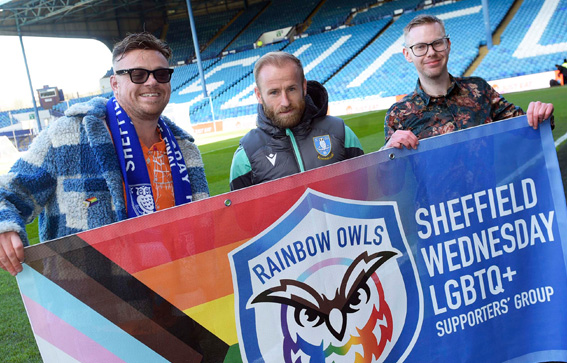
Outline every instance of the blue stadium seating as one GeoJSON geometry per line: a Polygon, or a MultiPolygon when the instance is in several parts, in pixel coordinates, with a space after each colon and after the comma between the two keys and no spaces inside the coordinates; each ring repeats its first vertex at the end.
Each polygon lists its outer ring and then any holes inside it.
{"type": "Polygon", "coordinates": [[[488,80],[494,80],[548,71],[555,70],[554,64],[560,64],[567,53],[567,0],[559,0],[555,8],[543,7],[544,2],[536,0],[524,0],[519,10],[502,35],[500,44],[493,47],[473,74],[488,80]]]}
{"type": "Polygon", "coordinates": [[[301,60],[306,72],[306,77],[324,83],[345,64],[351,59],[373,38],[389,23],[390,19],[384,19],[380,21],[364,24],[359,26],[347,27],[303,38],[299,38],[284,49],[287,52],[294,54],[301,60]]]}
{"type": "MultiPolygon", "coordinates": [[[[182,66],[176,67],[172,76],[171,83],[172,92],[174,92],[189,82],[197,78],[199,74],[198,67],[197,63],[192,63],[182,66]]],[[[204,60],[202,63],[203,69],[205,70],[220,60],[220,58],[212,58],[214,59],[204,60]]]]}
{"type": "Polygon", "coordinates": [[[268,3],[262,2],[249,6],[246,10],[242,11],[226,29],[220,33],[216,39],[212,42],[207,47],[202,53],[202,58],[206,59],[219,56],[220,54],[237,36],[267,4],[268,3]]]}
{"type": "Polygon", "coordinates": [[[272,0],[269,4],[252,24],[246,28],[242,34],[229,46],[228,50],[234,50],[244,46],[250,46],[265,32],[279,29],[296,25],[305,21],[309,15],[313,10],[319,1],[315,0],[272,0]]]}
{"type": "MultiPolygon", "coordinates": [[[[486,42],[480,0],[463,0],[455,3],[404,14],[400,17],[378,38],[361,53],[342,69],[340,73],[328,81],[325,85],[329,91],[331,100],[335,101],[379,95],[385,97],[409,93],[416,87],[417,75],[414,66],[406,61],[402,54],[403,40],[403,28],[415,16],[422,13],[434,14],[444,19],[447,33],[451,36],[452,48],[448,67],[451,74],[458,76],[462,75],[478,55],[478,47],[481,43],[486,42]]],[[[497,2],[490,2],[491,24],[493,30],[501,22],[514,0],[504,0],[497,2]]]]}
{"type": "Polygon", "coordinates": [[[419,5],[423,4],[423,0],[407,0],[403,1],[396,1],[380,3],[379,5],[371,7],[363,11],[357,13],[353,19],[351,24],[359,24],[377,20],[381,19],[385,17],[394,16],[396,10],[411,11],[417,9],[419,5]]]}
{"type": "Polygon", "coordinates": [[[310,25],[307,31],[310,33],[320,31],[329,26],[335,28],[344,24],[350,14],[352,9],[362,8],[367,6],[368,0],[353,0],[349,1],[339,0],[327,0],[321,7],[313,17],[310,25]]]}
{"type": "MultiPolygon", "coordinates": [[[[10,119],[10,114],[12,114],[13,118],[13,122],[15,123],[19,122],[13,117],[16,115],[23,113],[27,113],[34,112],[34,108],[25,108],[23,109],[17,109],[4,111],[0,112],[0,129],[9,126],[11,126],[12,122],[10,119]]],[[[40,106],[38,104],[38,108],[39,112],[45,110],[40,106]]]]}
{"type": "MultiPolygon", "coordinates": [[[[336,101],[377,96],[387,97],[410,93],[415,87],[417,76],[415,68],[403,58],[403,28],[415,15],[425,13],[436,15],[444,19],[447,32],[451,38],[451,52],[448,71],[455,76],[462,76],[478,55],[478,47],[486,43],[481,0],[464,0],[423,9],[424,1],[410,0],[396,0],[377,6],[373,3],[368,11],[359,11],[369,6],[364,0],[327,0],[314,15],[307,33],[293,39],[255,49],[248,49],[260,34],[267,31],[304,22],[316,7],[317,0],[275,0],[253,4],[245,10],[225,15],[222,26],[231,23],[219,34],[221,17],[204,17],[212,26],[198,25],[197,29],[204,34],[199,40],[216,37],[203,52],[203,66],[210,98],[203,99],[197,65],[193,63],[175,67],[171,83],[172,89],[171,104],[187,104],[193,124],[214,120],[256,114],[257,103],[253,93],[254,81],[252,71],[255,60],[270,50],[283,50],[297,55],[304,65],[307,79],[314,79],[324,84],[329,93],[330,101],[336,101]],[[352,8],[360,9],[349,25],[342,25],[352,8]],[[392,17],[394,10],[402,8],[407,11],[399,17],[392,17]],[[233,49],[227,56],[218,56],[223,49],[233,49]],[[326,26],[334,27],[333,31],[321,31],[326,26]]],[[[542,13],[542,0],[524,0],[518,12],[503,33],[501,43],[493,47],[473,74],[491,80],[553,70],[556,63],[561,63],[567,54],[567,0],[558,0],[557,6],[542,13]],[[524,47],[522,42],[529,30],[538,36],[524,47]]],[[[183,59],[191,58],[192,45],[187,49],[190,37],[188,22],[173,20],[167,33],[167,41],[180,52],[183,59]]],[[[489,1],[490,24],[491,32],[495,31],[513,5],[514,0],[489,1]]],[[[10,123],[6,112],[0,112],[0,127],[10,123]]],[[[56,111],[63,112],[67,107],[66,103],[55,106],[56,111]]],[[[69,101],[69,104],[85,101],[91,96],[69,101]]]]}
{"type": "MultiPolygon", "coordinates": [[[[10,119],[9,112],[15,113],[14,112],[16,111],[2,111],[4,112],[0,112],[0,129],[11,125],[11,121],[10,119]]],[[[22,110],[17,110],[20,111],[22,110]]]]}
{"type": "Polygon", "coordinates": [[[200,79],[196,77],[190,82],[173,93],[169,102],[176,103],[188,103],[190,106],[191,123],[195,123],[211,121],[213,118],[210,108],[210,98],[216,101],[212,102],[218,110],[215,110],[215,119],[220,117],[225,113],[220,110],[220,104],[232,97],[233,91],[239,89],[240,82],[252,73],[254,64],[257,59],[264,54],[270,51],[281,49],[287,43],[283,42],[252,50],[228,55],[223,58],[206,69],[205,74],[205,79],[208,89],[209,99],[202,99],[202,88],[200,79]]]}
{"type": "MultiPolygon", "coordinates": [[[[282,50],[296,55],[303,62],[306,78],[323,82],[328,79],[353,57],[374,37],[387,25],[389,20],[384,20],[353,27],[349,27],[315,35],[296,39],[282,50]]],[[[255,113],[257,103],[253,93],[254,80],[252,75],[253,63],[249,66],[236,68],[240,73],[233,68],[227,69],[222,73],[207,78],[208,84],[224,82],[222,87],[212,91],[214,117],[220,119],[245,115],[255,113]]],[[[211,121],[213,117],[210,108],[210,101],[207,99],[197,101],[190,107],[191,123],[211,121]]],[[[209,69],[221,68],[230,62],[235,62],[236,56],[230,58],[228,57],[209,69]]],[[[253,51],[259,55],[267,52],[271,49],[267,47],[253,51]]],[[[238,59],[243,59],[244,55],[252,56],[252,51],[238,53],[238,59]]],[[[179,101],[182,95],[178,93],[173,99],[179,101]]],[[[193,88],[195,94],[200,94],[200,88],[193,88]]],[[[201,84],[195,81],[194,85],[201,84]]]]}
{"type": "MultiPolygon", "coordinates": [[[[194,46],[189,19],[185,17],[184,18],[171,20],[169,26],[167,33],[167,41],[173,51],[173,57],[170,62],[174,65],[181,61],[186,62],[193,58],[195,54],[194,46]]],[[[223,26],[229,22],[238,12],[233,10],[218,13],[194,17],[198,40],[200,47],[205,46],[223,26]]]]}

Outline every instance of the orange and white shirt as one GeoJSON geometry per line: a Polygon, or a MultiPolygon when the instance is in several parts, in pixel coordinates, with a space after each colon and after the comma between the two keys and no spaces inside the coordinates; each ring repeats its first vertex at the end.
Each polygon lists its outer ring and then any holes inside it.
{"type": "Polygon", "coordinates": [[[172,176],[167,154],[165,141],[160,137],[160,141],[154,144],[149,148],[140,142],[147,167],[153,193],[156,210],[161,210],[175,206],[174,190],[172,176]]]}

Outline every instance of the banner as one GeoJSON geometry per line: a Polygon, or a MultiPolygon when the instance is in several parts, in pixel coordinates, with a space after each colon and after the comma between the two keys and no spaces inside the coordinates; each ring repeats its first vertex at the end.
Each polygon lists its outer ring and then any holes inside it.
{"type": "Polygon", "coordinates": [[[421,141],[417,150],[388,149],[296,175],[26,248],[24,270],[17,278],[43,361],[178,362],[503,362],[567,361],[567,273],[566,264],[567,218],[566,203],[549,123],[533,131],[524,116],[421,141]]]}

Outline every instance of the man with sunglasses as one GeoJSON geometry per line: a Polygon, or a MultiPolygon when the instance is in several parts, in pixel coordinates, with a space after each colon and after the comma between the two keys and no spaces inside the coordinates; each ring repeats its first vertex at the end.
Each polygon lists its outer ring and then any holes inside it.
{"type": "Polygon", "coordinates": [[[16,162],[8,174],[0,178],[0,267],[14,275],[22,270],[21,263],[24,259],[23,246],[28,244],[24,225],[30,223],[39,215],[40,240],[44,241],[87,230],[208,197],[208,188],[201,157],[192,137],[161,115],[168,103],[171,91],[170,81],[173,70],[169,68],[168,60],[172,52],[167,45],[149,33],[130,34],[114,46],[113,53],[113,68],[115,72],[110,81],[115,96],[110,99],[95,98],[85,103],[73,105],[64,116],[53,123],[37,137],[27,153],[16,162]]]}
{"type": "MultiPolygon", "coordinates": [[[[429,15],[417,15],[404,29],[405,45],[403,53],[407,61],[414,64],[419,77],[415,91],[393,105],[388,111],[385,118],[385,147],[416,149],[421,139],[504,119],[524,115],[524,110],[508,102],[483,79],[476,77],[457,78],[449,74],[447,67],[451,45],[450,37],[446,34],[443,22],[439,18],[429,15]]],[[[540,123],[551,117],[553,126],[553,104],[538,102],[529,103],[527,115],[529,125],[536,129],[540,123]]]]}

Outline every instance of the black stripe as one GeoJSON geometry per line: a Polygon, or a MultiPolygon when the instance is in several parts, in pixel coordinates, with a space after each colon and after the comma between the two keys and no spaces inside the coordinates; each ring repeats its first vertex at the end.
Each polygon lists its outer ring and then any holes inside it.
{"type": "MultiPolygon", "coordinates": [[[[226,343],[188,316],[76,235],[25,248],[26,263],[100,314],[170,361],[197,362],[223,362],[229,347],[226,343]]],[[[187,278],[199,278],[196,276],[187,276],[187,278]]]]}

